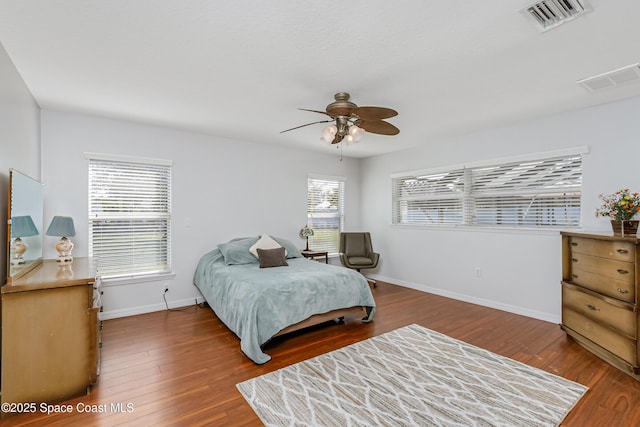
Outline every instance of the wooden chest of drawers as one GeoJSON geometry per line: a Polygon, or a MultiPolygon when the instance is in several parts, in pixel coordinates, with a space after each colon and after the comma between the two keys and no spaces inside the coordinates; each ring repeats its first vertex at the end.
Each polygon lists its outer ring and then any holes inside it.
{"type": "Polygon", "coordinates": [[[565,332],[584,347],[613,365],[640,379],[640,349],[638,343],[639,316],[638,311],[638,263],[640,255],[637,238],[624,238],[605,235],[562,232],[563,275],[562,280],[562,327],[565,332]]]}
{"type": "Polygon", "coordinates": [[[96,274],[94,263],[90,258],[75,258],[72,264],[61,266],[54,260],[45,260],[27,274],[0,288],[1,339],[0,376],[0,401],[3,405],[0,411],[0,419],[15,413],[4,409],[15,403],[54,403],[87,393],[90,386],[98,381],[100,357],[100,336],[98,314],[101,304],[101,294],[100,281],[96,274]]]}

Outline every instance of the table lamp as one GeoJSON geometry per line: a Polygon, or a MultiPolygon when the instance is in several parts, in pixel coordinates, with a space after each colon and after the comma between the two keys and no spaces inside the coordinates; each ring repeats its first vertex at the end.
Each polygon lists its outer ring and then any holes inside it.
{"type": "Polygon", "coordinates": [[[60,241],[56,244],[56,249],[58,253],[58,257],[57,261],[63,264],[70,263],[73,261],[71,254],[74,245],[68,237],[68,236],[72,237],[75,236],[75,230],[73,220],[71,217],[63,216],[54,216],[47,230],[46,235],[51,236],[57,236],[61,237],[60,241]]]}
{"type": "Polygon", "coordinates": [[[26,215],[24,216],[11,217],[11,237],[12,239],[10,245],[10,265],[17,265],[25,263],[24,259],[24,255],[28,247],[20,237],[37,236],[39,233],[30,215],[26,215]]]}
{"type": "Polygon", "coordinates": [[[314,235],[314,231],[307,225],[306,225],[299,231],[299,235],[301,239],[302,238],[306,239],[306,246],[305,251],[309,251],[309,247],[308,240],[309,237],[314,235]]]}

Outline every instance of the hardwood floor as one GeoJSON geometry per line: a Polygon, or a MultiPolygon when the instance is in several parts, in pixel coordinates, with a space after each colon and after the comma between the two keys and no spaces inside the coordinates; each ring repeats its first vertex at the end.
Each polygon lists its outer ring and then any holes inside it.
{"type": "Polygon", "coordinates": [[[234,386],[239,382],[409,324],[415,323],[588,386],[590,390],[563,422],[563,426],[640,426],[640,382],[605,363],[567,338],[558,325],[380,282],[374,292],[378,307],[375,320],[368,325],[351,318],[346,324],[321,327],[275,339],[264,349],[273,359],[264,365],[255,365],[241,353],[238,339],[217,318],[209,308],[191,307],[183,311],[167,311],[105,321],[103,331],[102,371],[99,382],[89,394],[63,403],[71,406],[71,413],[21,414],[0,421],[1,426],[114,426],[118,425],[203,426],[260,426],[259,420],[234,386]],[[106,411],[96,413],[78,412],[81,408],[106,411]],[[114,411],[119,403],[122,412],[114,411]]]}

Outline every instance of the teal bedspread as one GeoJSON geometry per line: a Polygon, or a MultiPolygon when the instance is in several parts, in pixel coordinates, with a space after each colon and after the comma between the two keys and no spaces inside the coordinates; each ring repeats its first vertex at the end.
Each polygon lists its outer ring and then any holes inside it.
{"type": "Polygon", "coordinates": [[[326,264],[302,258],[287,259],[289,266],[270,268],[260,268],[257,262],[248,264],[234,265],[226,265],[219,249],[215,249],[201,257],[194,275],[194,282],[216,314],[241,340],[241,350],[258,365],[269,361],[270,357],[262,351],[261,346],[280,331],[313,315],[349,307],[362,306],[370,308],[369,315],[363,321],[367,322],[372,320],[375,313],[375,302],[367,281],[360,273],[343,267],[326,264]]]}

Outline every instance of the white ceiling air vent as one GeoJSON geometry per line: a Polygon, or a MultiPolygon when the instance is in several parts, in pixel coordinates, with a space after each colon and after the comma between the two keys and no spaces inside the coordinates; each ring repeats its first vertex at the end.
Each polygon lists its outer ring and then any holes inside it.
{"type": "Polygon", "coordinates": [[[530,18],[530,19],[540,31],[546,31],[571,20],[578,16],[591,10],[584,0],[543,0],[532,5],[520,11],[530,18]]]}
{"type": "Polygon", "coordinates": [[[582,86],[591,92],[601,89],[607,88],[630,82],[640,82],[640,63],[636,63],[622,68],[604,73],[579,80],[576,83],[582,86]]]}

